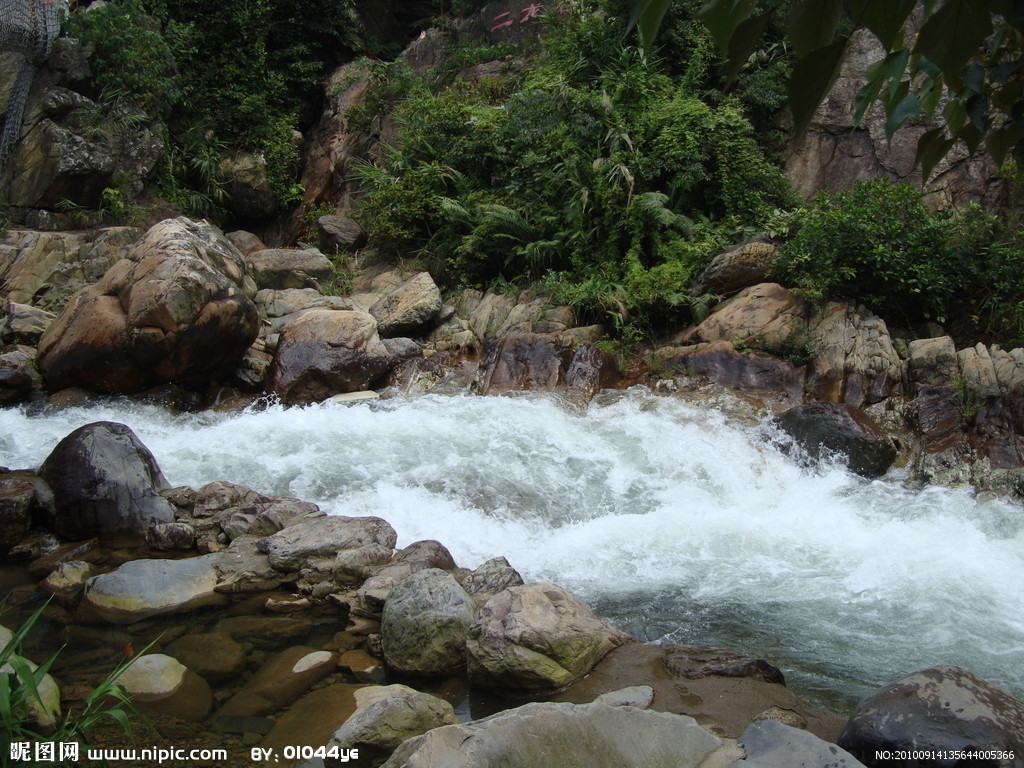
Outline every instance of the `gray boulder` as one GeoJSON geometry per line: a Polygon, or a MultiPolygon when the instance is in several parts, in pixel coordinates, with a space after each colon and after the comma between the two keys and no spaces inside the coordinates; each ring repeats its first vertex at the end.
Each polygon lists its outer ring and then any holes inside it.
{"type": "Polygon", "coordinates": [[[111,422],[96,422],[79,428],[60,441],[39,469],[39,474],[52,490],[53,500],[49,515],[49,526],[60,536],[73,540],[95,536],[113,543],[142,543],[149,525],[175,522],[175,508],[159,493],[169,487],[153,456],[128,426],[111,422]]]}
{"type": "Polygon", "coordinates": [[[384,768],[488,768],[532,768],[556,765],[560,768],[695,768],[723,747],[723,742],[688,717],[627,707],[613,707],[601,704],[531,703],[475,722],[441,727],[402,744],[385,764],[384,768]]]}
{"type": "Polygon", "coordinates": [[[268,555],[270,564],[275,568],[282,571],[294,570],[300,567],[305,559],[311,557],[335,557],[337,553],[343,550],[379,545],[393,548],[397,540],[397,533],[385,520],[375,517],[326,516],[309,520],[286,528],[257,542],[259,550],[268,555]]]}
{"type": "Polygon", "coordinates": [[[429,568],[412,574],[392,588],[385,603],[381,623],[381,642],[385,659],[390,667],[402,672],[424,675],[441,675],[452,671],[464,663],[467,631],[472,621],[475,607],[474,603],[449,573],[435,568],[429,568]]]}
{"type": "Polygon", "coordinates": [[[458,720],[451,704],[444,700],[402,685],[373,686],[356,691],[357,710],[335,733],[329,745],[359,749],[361,760],[375,755],[387,756],[406,740],[415,737],[442,726],[456,724],[458,720]]]}
{"type": "Polygon", "coordinates": [[[283,289],[316,287],[321,283],[331,280],[335,274],[335,268],[331,261],[317,249],[266,249],[248,254],[245,258],[253,270],[257,284],[262,289],[283,289]]]}
{"type": "Polygon", "coordinates": [[[557,585],[541,582],[507,589],[491,598],[479,609],[476,619],[470,627],[467,643],[467,658],[470,681],[483,686],[534,691],[547,691],[561,688],[587,674],[598,661],[614,648],[626,642],[628,636],[614,629],[596,617],[590,608],[557,585]]]}
{"type": "Polygon", "coordinates": [[[127,562],[114,571],[91,578],[85,585],[84,603],[96,617],[109,622],[131,624],[152,616],[184,612],[204,606],[223,603],[226,598],[215,592],[217,577],[214,567],[218,554],[211,554],[183,560],[142,559],[127,562]]]}
{"type": "Polygon", "coordinates": [[[934,760],[924,756],[899,763],[910,768],[939,765],[1019,766],[1024,754],[1024,703],[963,669],[951,666],[938,666],[916,672],[880,689],[860,702],[839,737],[837,744],[869,766],[884,764],[875,757],[879,750],[918,750],[925,754],[932,751],[993,751],[1014,754],[1015,758],[959,762],[934,760]]]}
{"type": "Polygon", "coordinates": [[[361,248],[366,244],[367,236],[361,225],[355,219],[334,215],[326,215],[318,218],[317,223],[320,245],[325,252],[338,253],[336,252],[353,253],[361,248]]]}
{"type": "Polygon", "coordinates": [[[812,402],[793,407],[776,418],[775,423],[797,443],[811,459],[821,459],[835,454],[842,458],[851,471],[866,477],[882,476],[896,459],[898,452],[895,442],[858,408],[845,404],[826,402],[812,402]]]}
{"type": "Polygon", "coordinates": [[[773,720],[761,720],[750,725],[742,734],[740,743],[747,753],[746,759],[733,764],[732,768],[863,768],[863,764],[844,750],[819,738],[805,730],[797,729],[773,720]]]}

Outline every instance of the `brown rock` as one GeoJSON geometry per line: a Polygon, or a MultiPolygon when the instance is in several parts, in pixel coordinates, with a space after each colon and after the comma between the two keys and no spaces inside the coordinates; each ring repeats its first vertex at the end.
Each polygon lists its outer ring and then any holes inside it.
{"type": "Polygon", "coordinates": [[[283,402],[291,404],[321,401],[333,394],[363,390],[390,369],[392,359],[377,333],[377,323],[370,314],[360,311],[328,310],[314,309],[283,329],[275,357],[268,374],[267,388],[278,395],[283,402]]]}
{"type": "Polygon", "coordinates": [[[258,287],[262,289],[279,289],[317,287],[322,283],[331,280],[335,274],[334,264],[317,249],[267,249],[248,254],[245,258],[253,270],[258,287]]]}
{"type": "Polygon", "coordinates": [[[770,243],[755,240],[716,256],[689,288],[689,293],[696,296],[708,293],[728,295],[748,287],[767,282],[771,276],[772,264],[777,255],[777,248],[770,243]]]}

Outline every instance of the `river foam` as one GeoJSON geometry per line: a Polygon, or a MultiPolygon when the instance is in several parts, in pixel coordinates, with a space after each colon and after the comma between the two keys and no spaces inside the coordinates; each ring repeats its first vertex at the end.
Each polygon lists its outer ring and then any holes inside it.
{"type": "Polygon", "coordinates": [[[913,670],[938,663],[961,665],[1020,696],[1024,693],[1024,512],[1019,504],[944,488],[907,489],[896,475],[869,482],[830,465],[804,468],[779,451],[764,431],[734,422],[722,413],[637,389],[599,400],[584,409],[567,407],[552,397],[426,397],[221,414],[171,415],[158,408],[117,401],[33,416],[19,409],[0,410],[0,465],[37,467],[62,436],[90,421],[111,420],[129,424],[154,454],[171,484],[197,486],[222,478],[266,492],[313,500],[331,514],[381,515],[398,529],[401,546],[426,537],[441,540],[466,568],[502,554],[530,580],[555,580],[593,604],[604,616],[644,640],[716,643],[764,656],[785,670],[792,686],[821,702],[842,703],[913,670]]]}

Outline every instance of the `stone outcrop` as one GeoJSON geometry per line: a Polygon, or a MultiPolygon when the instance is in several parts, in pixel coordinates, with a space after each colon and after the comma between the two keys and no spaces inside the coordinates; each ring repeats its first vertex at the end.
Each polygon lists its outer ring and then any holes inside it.
{"type": "Polygon", "coordinates": [[[49,325],[56,317],[53,313],[28,305],[9,302],[6,309],[7,316],[0,331],[0,340],[7,344],[36,344],[49,325]]]}
{"type": "MultiPolygon", "coordinates": [[[[854,117],[856,95],[865,83],[865,73],[870,65],[883,59],[885,54],[878,40],[864,29],[854,34],[839,77],[817,111],[803,139],[791,145],[784,166],[793,189],[807,198],[820,189],[832,192],[850,188],[855,181],[880,176],[921,186],[920,170],[915,165],[917,141],[923,133],[940,123],[914,119],[905,125],[889,140],[886,133],[886,113],[879,103],[867,111],[861,124],[856,124],[854,117]]],[[[937,208],[961,207],[970,201],[994,208],[1005,202],[1008,189],[991,157],[983,153],[970,154],[961,146],[954,148],[936,167],[925,187],[931,205],[937,208]]]]}
{"type": "Polygon", "coordinates": [[[476,618],[470,628],[466,647],[470,680],[479,685],[517,690],[540,691],[561,688],[586,674],[605,654],[628,639],[626,635],[612,628],[596,617],[591,609],[560,587],[550,583],[534,583],[501,591],[478,609],[476,618]]]}
{"type": "Polygon", "coordinates": [[[581,705],[546,703],[531,703],[475,722],[441,727],[402,744],[385,764],[384,768],[425,768],[442,765],[448,768],[482,768],[495,765],[524,768],[551,764],[552,755],[557,755],[559,768],[651,768],[663,766],[675,768],[698,768],[713,753],[723,748],[723,742],[685,716],[598,704],[581,705]]]}
{"type": "Polygon", "coordinates": [[[9,301],[29,305],[52,312],[59,312],[76,291],[99,280],[111,266],[126,255],[144,233],[133,227],[109,227],[87,231],[63,232],[46,232],[18,229],[8,230],[0,239],[0,291],[9,301]]]}
{"type": "Polygon", "coordinates": [[[734,297],[718,305],[705,320],[682,335],[678,343],[689,344],[700,342],[729,341],[773,353],[783,353],[801,337],[807,335],[807,309],[804,301],[776,283],[764,283],[744,289],[734,297]]]}
{"type": "MultiPolygon", "coordinates": [[[[78,43],[70,38],[58,38],[55,43],[47,64],[37,75],[26,105],[20,138],[0,177],[0,202],[21,210],[22,215],[35,214],[37,219],[52,217],[60,202],[66,200],[91,211],[100,207],[105,189],[116,188],[130,198],[138,195],[165,152],[164,136],[156,115],[143,113],[137,107],[118,102],[103,105],[75,90],[90,76],[86,53],[78,43]]],[[[16,71],[5,65],[1,69],[4,81],[16,71]]],[[[6,83],[1,83],[0,91],[5,97],[10,93],[6,83]]]]}
{"type": "Polygon", "coordinates": [[[662,374],[674,374],[704,378],[726,388],[776,394],[794,404],[802,401],[806,373],[803,367],[789,361],[752,349],[737,349],[734,343],[726,340],[685,346],[665,346],[654,351],[651,365],[662,374]]]}
{"type": "Polygon", "coordinates": [[[897,352],[884,321],[863,307],[855,308],[847,304],[831,302],[813,317],[810,325],[811,343],[814,354],[809,375],[809,391],[815,399],[846,403],[858,407],[875,403],[902,392],[907,376],[906,363],[897,352]]]}
{"type": "Polygon", "coordinates": [[[411,575],[398,583],[387,596],[381,620],[381,646],[388,666],[401,672],[422,675],[441,675],[452,672],[464,664],[467,632],[474,617],[475,603],[449,573],[436,568],[427,568],[411,575]]]}
{"type": "MultiPolygon", "coordinates": [[[[963,669],[950,666],[938,666],[919,671],[886,686],[861,701],[853,713],[838,740],[840,746],[869,766],[883,765],[876,757],[876,750],[959,751],[989,750],[1013,753],[1019,760],[1024,751],[1024,703],[963,669]]],[[[923,766],[937,764],[928,758],[917,758],[904,763],[909,766],[923,766]]],[[[978,761],[977,765],[1012,764],[995,759],[978,761]]]]}
{"type": "Polygon", "coordinates": [[[860,410],[848,405],[828,402],[813,402],[796,406],[777,417],[776,424],[797,443],[808,457],[817,460],[838,456],[853,472],[868,477],[876,477],[884,474],[896,459],[898,450],[893,440],[860,410]]]}
{"type": "Polygon", "coordinates": [[[52,502],[48,507],[47,522],[60,535],[73,540],[96,536],[112,542],[141,543],[149,525],[174,522],[174,508],[160,494],[168,485],[151,453],[127,426],[111,422],[97,422],[80,428],[61,440],[40,467],[39,474],[52,491],[52,502]]]}
{"type": "Polygon", "coordinates": [[[235,247],[208,225],[179,218],[156,224],[128,256],[111,267],[99,282],[78,292],[40,340],[37,363],[50,389],[81,386],[107,393],[132,393],[166,381],[190,385],[206,384],[229,373],[258,334],[258,317],[250,298],[255,288],[235,247]]]}
{"type": "Polygon", "coordinates": [[[308,403],[323,400],[334,394],[364,390],[388,371],[395,362],[378,335],[376,320],[369,313],[353,310],[313,309],[284,327],[267,380],[267,389],[280,397],[283,402],[290,404],[308,403]]]}

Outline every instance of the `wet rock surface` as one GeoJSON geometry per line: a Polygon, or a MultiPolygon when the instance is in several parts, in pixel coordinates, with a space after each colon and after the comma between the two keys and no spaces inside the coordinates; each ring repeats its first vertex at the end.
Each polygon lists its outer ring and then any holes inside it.
{"type": "Polygon", "coordinates": [[[1017,765],[1024,755],[1024,703],[963,669],[950,666],[938,666],[916,672],[884,687],[860,702],[836,743],[869,766],[882,765],[876,754],[884,750],[916,750],[922,755],[905,762],[910,767],[940,765],[944,762],[930,757],[933,752],[1002,752],[1004,757],[971,758],[966,764],[990,766],[1017,765]]]}

